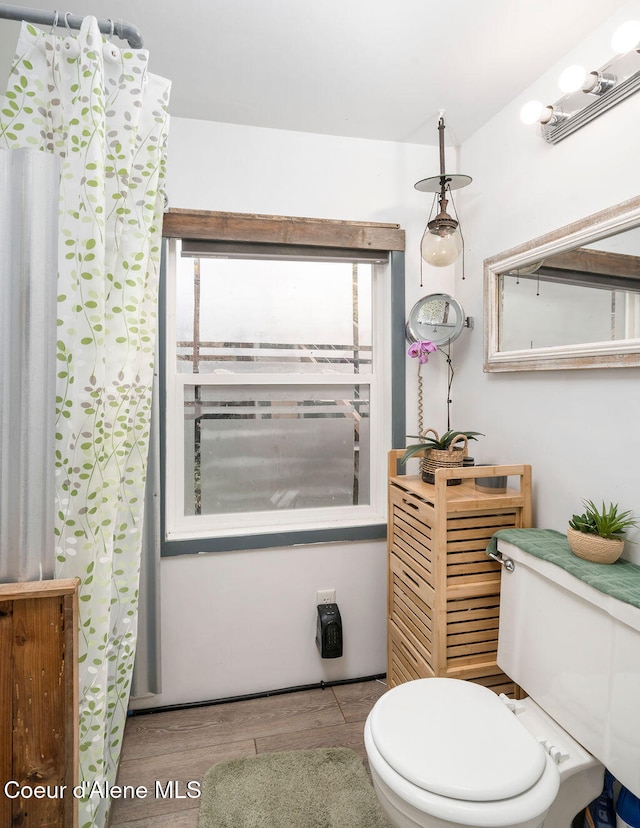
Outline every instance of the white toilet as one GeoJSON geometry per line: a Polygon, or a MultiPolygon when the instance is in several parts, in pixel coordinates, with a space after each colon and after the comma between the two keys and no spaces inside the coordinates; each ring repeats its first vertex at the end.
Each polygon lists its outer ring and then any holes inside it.
{"type": "Polygon", "coordinates": [[[378,700],[365,723],[365,743],[376,794],[391,823],[397,828],[473,826],[504,828],[570,828],[573,817],[602,792],[604,766],[631,791],[640,795],[640,609],[594,589],[563,569],[500,540],[498,547],[504,558],[513,561],[513,571],[502,570],[498,664],[529,696],[523,701],[509,700],[478,684],[450,678],[429,678],[411,681],[391,689],[378,700]]]}

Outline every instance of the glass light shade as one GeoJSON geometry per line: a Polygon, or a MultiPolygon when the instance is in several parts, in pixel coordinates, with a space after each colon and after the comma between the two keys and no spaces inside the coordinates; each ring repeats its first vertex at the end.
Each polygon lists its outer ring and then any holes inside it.
{"type": "Polygon", "coordinates": [[[462,251],[463,245],[462,236],[458,226],[455,229],[442,233],[426,230],[422,238],[421,245],[421,254],[424,261],[433,266],[440,267],[446,266],[452,264],[458,257],[462,251]]]}
{"type": "Polygon", "coordinates": [[[630,20],[620,26],[615,32],[611,40],[611,46],[614,51],[618,53],[623,54],[637,47],[640,43],[640,21],[636,20],[630,20]]]}

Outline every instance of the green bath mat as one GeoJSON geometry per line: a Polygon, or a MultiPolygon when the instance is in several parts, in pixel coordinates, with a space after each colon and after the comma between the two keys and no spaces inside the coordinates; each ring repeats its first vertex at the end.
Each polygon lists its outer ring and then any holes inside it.
{"type": "Polygon", "coordinates": [[[362,761],[354,751],[344,748],[330,748],[265,754],[217,763],[203,777],[198,828],[388,828],[388,824],[378,804],[376,796],[362,761]]]}

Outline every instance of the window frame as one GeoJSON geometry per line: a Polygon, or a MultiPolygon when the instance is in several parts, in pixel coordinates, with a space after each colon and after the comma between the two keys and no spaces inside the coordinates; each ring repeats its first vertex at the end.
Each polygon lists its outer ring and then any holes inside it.
{"type": "MultiPolygon", "coordinates": [[[[251,246],[258,252],[297,257],[303,254],[334,258],[360,251],[362,259],[384,256],[388,259],[389,297],[389,331],[391,387],[390,438],[389,448],[399,448],[405,444],[405,433],[404,231],[396,224],[389,224],[183,210],[169,210],[164,217],[159,313],[160,435],[164,450],[161,454],[161,509],[162,529],[161,554],[165,556],[307,544],[311,543],[378,539],[386,536],[386,522],[379,521],[351,526],[306,526],[300,529],[289,526],[271,530],[180,538],[167,538],[167,416],[167,360],[173,357],[167,354],[167,316],[168,243],[169,239],[182,239],[195,249],[200,241],[221,250],[237,251],[238,245],[251,246]]],[[[386,452],[375,459],[380,474],[386,476],[386,452]]],[[[278,381],[272,376],[268,384],[278,381]]]]}

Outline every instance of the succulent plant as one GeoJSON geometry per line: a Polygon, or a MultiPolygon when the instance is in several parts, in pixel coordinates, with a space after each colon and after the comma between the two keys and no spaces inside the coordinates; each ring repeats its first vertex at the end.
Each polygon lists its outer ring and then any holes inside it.
{"type": "Polygon", "coordinates": [[[618,504],[610,503],[607,507],[603,500],[602,507],[598,508],[592,500],[582,500],[586,511],[580,515],[574,514],[569,522],[569,526],[577,531],[587,534],[593,534],[605,538],[621,538],[626,529],[638,525],[637,521],[633,518],[630,510],[620,512],[618,504]]]}

